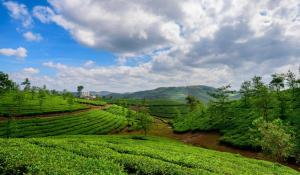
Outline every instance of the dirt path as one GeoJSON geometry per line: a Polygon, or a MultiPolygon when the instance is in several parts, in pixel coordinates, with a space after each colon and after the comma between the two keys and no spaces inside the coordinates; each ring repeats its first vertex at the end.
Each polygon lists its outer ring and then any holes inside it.
{"type": "MultiPolygon", "coordinates": [[[[239,154],[246,157],[253,158],[261,160],[265,160],[272,161],[272,160],[262,153],[251,151],[239,149],[219,144],[219,138],[221,137],[220,134],[216,133],[199,132],[195,133],[190,132],[186,133],[178,134],[180,133],[174,133],[171,127],[167,123],[162,121],[163,120],[156,119],[154,124],[152,128],[150,129],[149,134],[149,135],[166,137],[182,141],[184,143],[205,148],[219,151],[224,152],[228,152],[236,154],[239,154]]],[[[130,135],[144,134],[143,131],[129,131],[125,129],[119,134],[130,135]]],[[[300,171],[300,167],[296,165],[290,164],[288,165],[284,163],[281,163],[292,168],[298,171],[300,171]]]]}

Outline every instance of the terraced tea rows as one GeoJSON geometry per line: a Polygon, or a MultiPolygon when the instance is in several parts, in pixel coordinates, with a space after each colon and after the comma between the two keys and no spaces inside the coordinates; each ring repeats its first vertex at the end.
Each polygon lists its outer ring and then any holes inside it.
{"type": "Polygon", "coordinates": [[[103,106],[107,104],[106,102],[98,100],[94,100],[82,99],[76,99],[75,101],[80,103],[92,105],[97,106],[103,106]]]}
{"type": "Polygon", "coordinates": [[[0,172],[7,174],[25,173],[26,174],[119,174],[157,174],[172,175],[176,174],[185,175],[215,175],[219,174],[234,175],[295,175],[299,173],[294,170],[279,164],[258,160],[245,158],[238,155],[214,151],[196,147],[185,145],[176,141],[154,137],[143,138],[142,141],[140,136],[113,136],[69,136],[27,139],[0,139],[0,172]]]}
{"type": "Polygon", "coordinates": [[[8,121],[0,123],[0,137],[39,137],[59,135],[64,135],[87,134],[104,134],[108,133],[112,131],[117,131],[125,127],[126,123],[126,119],[122,116],[118,116],[104,111],[96,110],[89,110],[91,111],[70,115],[66,115],[57,117],[45,118],[39,118],[22,120],[8,121]]]}
{"type": "Polygon", "coordinates": [[[23,98],[24,98],[21,104],[17,104],[19,103],[14,99],[16,94],[12,93],[8,93],[3,96],[1,96],[0,103],[0,116],[3,115],[8,114],[16,116],[23,115],[34,115],[50,113],[63,112],[68,112],[82,109],[86,109],[89,107],[87,106],[82,104],[76,103],[69,104],[66,98],[64,101],[63,97],[59,96],[51,95],[46,95],[41,105],[37,95],[38,94],[34,94],[33,96],[29,93],[23,93],[23,98]]]}

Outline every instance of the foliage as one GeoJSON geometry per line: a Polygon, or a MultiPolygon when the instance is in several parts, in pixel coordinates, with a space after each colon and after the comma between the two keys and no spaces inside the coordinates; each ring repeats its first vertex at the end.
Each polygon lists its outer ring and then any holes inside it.
{"type": "MultiPolygon", "coordinates": [[[[219,93],[212,95],[216,97],[208,106],[207,110],[203,113],[198,112],[194,112],[181,115],[180,119],[173,120],[173,126],[175,131],[180,132],[199,130],[204,131],[220,131],[222,136],[220,140],[222,143],[245,149],[252,149],[259,150],[263,148],[262,142],[256,142],[262,135],[258,129],[252,129],[258,127],[253,125],[253,121],[254,121],[262,117],[265,123],[271,123],[280,119],[284,124],[286,126],[294,127],[296,132],[295,136],[295,154],[300,155],[300,79],[293,73],[290,71],[286,74],[273,74],[271,81],[268,86],[262,81],[262,77],[256,76],[249,81],[245,81],[242,85],[240,91],[241,95],[241,99],[235,100],[230,100],[230,89],[226,95],[226,88],[223,87],[219,89],[219,93]]],[[[292,152],[283,150],[288,154],[279,157],[295,157],[292,152]]],[[[292,140],[287,139],[283,141],[290,142],[285,144],[289,145],[294,143],[292,140]]],[[[274,147],[278,152],[282,152],[281,147],[274,147]]],[[[278,132],[284,133],[278,125],[278,132]]]]}
{"type": "Polygon", "coordinates": [[[77,96],[80,97],[82,93],[82,91],[84,88],[84,86],[80,85],[78,86],[77,87],[77,96]]]}
{"type": "Polygon", "coordinates": [[[30,90],[31,86],[31,84],[28,78],[27,78],[20,84],[24,86],[24,91],[26,91],[30,90]]]}
{"type": "Polygon", "coordinates": [[[10,77],[6,74],[0,71],[0,95],[5,92],[14,89],[15,85],[13,81],[8,78],[10,77]]]}
{"type": "Polygon", "coordinates": [[[259,145],[261,145],[263,150],[268,153],[275,159],[279,161],[283,161],[286,158],[293,154],[295,143],[293,135],[293,133],[288,127],[283,124],[282,120],[278,119],[273,120],[275,121],[269,122],[265,121],[262,117],[258,119],[254,120],[254,124],[259,132],[261,136],[257,141],[259,142],[259,145]]]}

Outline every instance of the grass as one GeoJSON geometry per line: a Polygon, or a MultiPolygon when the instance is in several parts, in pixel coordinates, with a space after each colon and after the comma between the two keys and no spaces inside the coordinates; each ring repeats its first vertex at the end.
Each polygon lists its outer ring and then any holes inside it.
{"type": "Polygon", "coordinates": [[[77,103],[69,104],[68,101],[61,96],[55,95],[46,95],[44,100],[42,106],[39,105],[39,101],[37,93],[32,96],[29,92],[25,93],[22,92],[24,99],[21,105],[20,106],[14,98],[15,94],[14,92],[10,92],[0,97],[0,116],[6,114],[10,114],[15,116],[26,115],[35,115],[49,113],[63,112],[67,112],[74,111],[82,109],[87,109],[88,107],[84,105],[77,103]]]}
{"type": "Polygon", "coordinates": [[[278,164],[265,161],[246,158],[233,154],[214,151],[191,146],[175,141],[167,139],[155,137],[142,138],[134,136],[62,136],[58,137],[17,139],[0,139],[0,174],[93,174],[166,174],[191,175],[195,174],[200,175],[220,174],[233,175],[239,174],[254,175],[295,175],[299,173],[292,169],[278,164]]]}
{"type": "Polygon", "coordinates": [[[10,122],[6,121],[0,123],[0,137],[41,137],[59,135],[64,135],[87,134],[105,134],[113,131],[117,131],[123,129],[126,125],[126,121],[125,117],[112,114],[104,111],[96,110],[90,110],[90,111],[74,114],[68,115],[68,114],[61,116],[57,117],[45,118],[37,118],[21,120],[14,120],[10,122]]]}

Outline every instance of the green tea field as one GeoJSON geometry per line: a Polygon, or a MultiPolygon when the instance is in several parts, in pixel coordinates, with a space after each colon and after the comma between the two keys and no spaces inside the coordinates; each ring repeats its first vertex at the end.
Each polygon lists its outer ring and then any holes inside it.
{"type": "Polygon", "coordinates": [[[107,135],[109,136],[67,136],[40,138],[16,139],[0,139],[0,174],[101,174],[105,175],[112,174],[116,175],[121,174],[152,174],[159,175],[163,174],[168,175],[215,175],[219,174],[234,175],[295,175],[299,173],[292,169],[283,166],[279,164],[265,161],[246,158],[234,154],[224,153],[186,145],[177,141],[157,137],[125,136],[107,135]]]}

